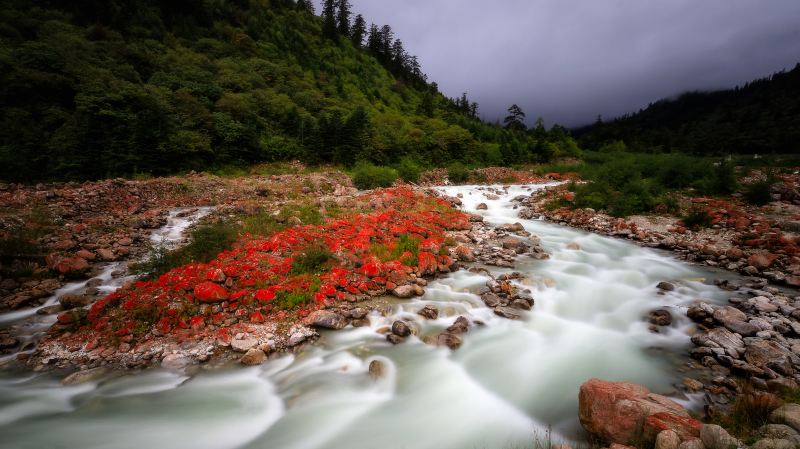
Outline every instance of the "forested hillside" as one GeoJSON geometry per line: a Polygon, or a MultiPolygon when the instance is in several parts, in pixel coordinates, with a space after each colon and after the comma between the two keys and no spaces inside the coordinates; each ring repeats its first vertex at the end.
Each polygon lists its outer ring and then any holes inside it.
{"type": "MultiPolygon", "coordinates": [[[[582,146],[592,149],[598,149],[614,141],[622,141],[629,150],[640,152],[678,151],[699,154],[753,153],[770,154],[800,153],[800,64],[790,71],[777,73],[767,78],[757,80],[731,90],[686,93],[675,99],[662,100],[652,104],[644,110],[607,122],[599,122],[589,127],[577,130],[582,146]]],[[[622,145],[618,143],[605,148],[618,148],[622,145]]]]}
{"type": "Polygon", "coordinates": [[[143,174],[154,175],[240,163],[296,159],[312,163],[353,164],[360,159],[385,166],[409,157],[420,163],[443,165],[457,160],[473,164],[498,164],[542,159],[577,148],[560,127],[551,136],[491,126],[477,119],[477,106],[465,96],[454,101],[440,94],[435,83],[429,83],[416,58],[408,54],[389,26],[368,26],[363,18],[350,11],[348,1],[328,1],[321,17],[316,15],[310,2],[286,0],[193,0],[189,1],[139,0],[30,1],[7,0],[0,9],[0,179],[18,181],[97,178],[143,174]]]}

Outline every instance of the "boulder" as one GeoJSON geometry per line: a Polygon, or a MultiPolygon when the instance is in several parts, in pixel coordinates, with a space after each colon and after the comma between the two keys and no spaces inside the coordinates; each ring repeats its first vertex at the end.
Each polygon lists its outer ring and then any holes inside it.
{"type": "Polygon", "coordinates": [[[455,248],[455,254],[458,260],[466,262],[475,262],[475,256],[471,248],[464,245],[461,245],[455,248]]]}
{"type": "Polygon", "coordinates": [[[258,345],[258,341],[254,338],[245,338],[243,339],[235,339],[231,340],[231,348],[235,351],[245,353],[258,345]]]}
{"type": "Polygon", "coordinates": [[[655,442],[655,449],[678,449],[681,442],[680,438],[676,432],[672,430],[664,430],[657,435],[655,442]]]}
{"type": "Polygon", "coordinates": [[[685,441],[684,441],[680,444],[679,449],[705,449],[704,445],[700,439],[694,438],[696,439],[692,439],[685,441]]]}
{"type": "Polygon", "coordinates": [[[372,379],[376,380],[385,376],[386,369],[385,365],[382,361],[378,360],[372,360],[368,367],[368,373],[372,379]]]}
{"type": "Polygon", "coordinates": [[[770,422],[776,424],[785,424],[800,433],[800,404],[789,403],[791,404],[786,404],[773,411],[770,417],[770,422]]]}
{"type": "Polygon", "coordinates": [[[488,209],[488,205],[485,203],[480,203],[476,206],[476,210],[486,210],[488,209]]]}
{"type": "Polygon", "coordinates": [[[250,366],[259,365],[265,362],[267,358],[266,353],[260,349],[256,348],[250,348],[240,360],[240,363],[250,366]]]}
{"type": "Polygon", "coordinates": [[[664,309],[659,309],[653,311],[649,313],[648,317],[648,321],[652,324],[659,326],[669,326],[672,322],[672,318],[671,314],[668,310],[664,309]]]}
{"type": "Polygon", "coordinates": [[[399,286],[392,290],[393,295],[399,298],[405,299],[410,298],[415,296],[417,291],[414,285],[405,285],[399,286]]]}
{"type": "Polygon", "coordinates": [[[396,320],[392,325],[391,330],[392,334],[402,337],[408,337],[412,333],[411,329],[406,322],[400,320],[396,320]]]}
{"type": "Polygon", "coordinates": [[[794,442],[800,448],[800,433],[792,428],[784,424],[768,424],[759,428],[758,434],[763,438],[788,440],[794,442]]]}
{"type": "Polygon", "coordinates": [[[509,319],[520,319],[521,317],[519,310],[509,307],[499,306],[494,308],[494,313],[499,316],[509,319]]]}
{"type": "Polygon", "coordinates": [[[427,319],[434,320],[438,318],[439,312],[437,308],[431,305],[427,305],[420,309],[417,314],[426,318],[427,319]]]}
{"type": "Polygon", "coordinates": [[[644,429],[644,438],[648,441],[653,441],[660,432],[667,430],[671,430],[677,433],[681,440],[685,440],[693,438],[698,438],[703,423],[688,416],[681,416],[667,412],[658,412],[645,418],[643,429],[644,429]]]}
{"type": "Polygon", "coordinates": [[[336,330],[344,328],[347,324],[347,319],[343,316],[334,312],[326,310],[318,310],[311,313],[307,319],[307,324],[316,327],[336,330]]]}
{"type": "Polygon", "coordinates": [[[582,425],[588,432],[606,441],[624,444],[632,444],[641,438],[641,429],[647,418],[658,413],[668,414],[678,417],[689,418],[688,414],[681,405],[663,396],[651,393],[646,387],[628,382],[613,382],[596,379],[592,379],[580,386],[579,401],[579,418],[582,425]]]}
{"type": "Polygon", "coordinates": [[[97,250],[96,251],[96,252],[100,258],[106,261],[112,261],[116,259],[116,257],[114,253],[111,249],[105,248],[101,248],[97,250]]]}
{"type": "Polygon", "coordinates": [[[791,440],[781,439],[763,439],[758,441],[752,445],[752,449],[797,449],[798,446],[791,440]]]}
{"type": "Polygon", "coordinates": [[[715,328],[708,331],[698,333],[692,336],[691,340],[695,345],[713,348],[719,348],[723,349],[725,353],[734,358],[739,358],[740,352],[744,352],[744,340],[738,335],[733,333],[725,328],[715,328]]]}
{"type": "Polygon", "coordinates": [[[447,346],[449,349],[454,350],[458,349],[463,343],[463,339],[459,336],[455,334],[448,332],[444,332],[439,334],[434,337],[426,337],[425,342],[431,344],[438,346],[447,346]]]}
{"type": "Polygon", "coordinates": [[[742,445],[742,443],[728,433],[725,429],[718,425],[710,424],[704,424],[700,430],[700,438],[707,449],[736,449],[742,445]]]}
{"type": "Polygon", "coordinates": [[[468,332],[469,325],[469,320],[463,316],[459,316],[452,325],[447,328],[447,332],[455,334],[460,334],[468,332]]]}
{"type": "Polygon", "coordinates": [[[202,303],[216,303],[226,301],[229,297],[229,293],[223,286],[213,282],[207,281],[194,286],[194,292],[195,298],[202,303]]]}
{"type": "Polygon", "coordinates": [[[717,322],[724,323],[728,321],[732,321],[747,322],[747,315],[740,310],[729,306],[725,307],[721,307],[714,310],[713,317],[717,322]]]}
{"type": "Polygon", "coordinates": [[[405,341],[406,340],[402,337],[393,333],[388,333],[386,336],[387,341],[388,341],[394,345],[399,344],[405,341]]]}
{"type": "Polygon", "coordinates": [[[91,304],[93,301],[92,299],[84,295],[80,295],[68,293],[63,295],[59,298],[59,302],[62,307],[66,310],[81,307],[91,304]]]}
{"type": "Polygon", "coordinates": [[[674,291],[675,289],[675,285],[669,282],[663,281],[657,284],[656,288],[663,291],[674,291]]]}
{"type": "Polygon", "coordinates": [[[773,265],[778,256],[774,254],[763,252],[751,255],[747,260],[749,265],[753,266],[759,270],[762,271],[767,269],[773,265]]]}
{"type": "Polygon", "coordinates": [[[503,304],[503,300],[496,294],[491,292],[488,292],[480,296],[481,298],[488,307],[493,308],[499,306],[503,304]]]}

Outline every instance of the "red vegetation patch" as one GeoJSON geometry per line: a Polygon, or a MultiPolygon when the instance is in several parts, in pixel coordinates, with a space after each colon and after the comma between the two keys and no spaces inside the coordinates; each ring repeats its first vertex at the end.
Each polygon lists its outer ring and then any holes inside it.
{"type": "Polygon", "coordinates": [[[446,231],[469,229],[468,217],[441,200],[416,193],[406,187],[374,191],[357,199],[358,204],[374,211],[318,225],[299,226],[281,231],[265,238],[256,238],[246,235],[231,249],[223,252],[208,264],[192,264],[177,268],[150,282],[139,282],[127,289],[111,294],[93,306],[81,331],[97,335],[87,335],[84,341],[104,340],[130,335],[140,339],[155,329],[162,333],[197,333],[208,324],[217,326],[218,338],[225,338],[226,323],[243,322],[261,323],[270,320],[284,319],[288,316],[302,316],[337,301],[351,300],[358,296],[380,294],[394,286],[409,282],[411,274],[435,274],[437,270],[453,265],[451,257],[438,255],[444,244],[446,231]],[[293,260],[310,245],[321,245],[335,256],[322,275],[293,273],[293,260]],[[380,259],[375,251],[382,249],[381,255],[396,248],[401,241],[420,241],[418,256],[406,251],[393,260],[380,259]]]}

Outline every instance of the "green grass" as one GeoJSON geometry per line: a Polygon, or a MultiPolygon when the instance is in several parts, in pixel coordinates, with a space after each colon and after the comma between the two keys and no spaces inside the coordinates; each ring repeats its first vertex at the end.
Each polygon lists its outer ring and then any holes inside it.
{"type": "Polygon", "coordinates": [[[400,259],[403,254],[407,252],[411,253],[411,257],[404,258],[401,262],[409,266],[414,266],[418,264],[419,248],[421,241],[420,239],[404,234],[399,237],[393,248],[388,245],[382,244],[373,244],[370,248],[370,252],[383,262],[400,259]]]}
{"type": "Polygon", "coordinates": [[[774,182],[774,178],[770,176],[765,180],[755,182],[746,186],[743,193],[746,201],[751,204],[759,206],[765,205],[772,201],[770,188],[774,182]]]}

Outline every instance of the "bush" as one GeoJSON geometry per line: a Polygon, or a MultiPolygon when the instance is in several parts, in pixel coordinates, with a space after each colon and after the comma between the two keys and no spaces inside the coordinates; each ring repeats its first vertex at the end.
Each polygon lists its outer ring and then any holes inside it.
{"type": "Polygon", "coordinates": [[[399,176],[397,171],[388,167],[381,167],[365,162],[361,162],[356,165],[352,173],[352,177],[355,187],[362,190],[380,187],[390,187],[399,176]]]}
{"type": "Polygon", "coordinates": [[[760,206],[767,204],[772,201],[771,193],[770,189],[773,181],[769,179],[764,181],[759,181],[751,184],[746,187],[744,193],[744,197],[748,203],[760,206]]]}
{"type": "Polygon", "coordinates": [[[410,157],[406,156],[400,160],[400,162],[396,165],[396,169],[401,179],[407,182],[416,183],[419,179],[422,170],[417,161],[410,157]]]}
{"type": "Polygon", "coordinates": [[[469,178],[470,172],[469,168],[460,162],[456,162],[447,168],[448,178],[451,183],[465,183],[469,178]]]}
{"type": "Polygon", "coordinates": [[[688,228],[707,227],[711,226],[712,218],[706,210],[702,208],[698,207],[691,207],[686,215],[682,219],[684,226],[688,228]]]}
{"type": "Polygon", "coordinates": [[[292,266],[292,274],[298,275],[301,274],[310,274],[319,275],[329,270],[328,263],[336,257],[326,248],[320,245],[315,245],[307,248],[300,254],[295,257],[292,266]]]}

